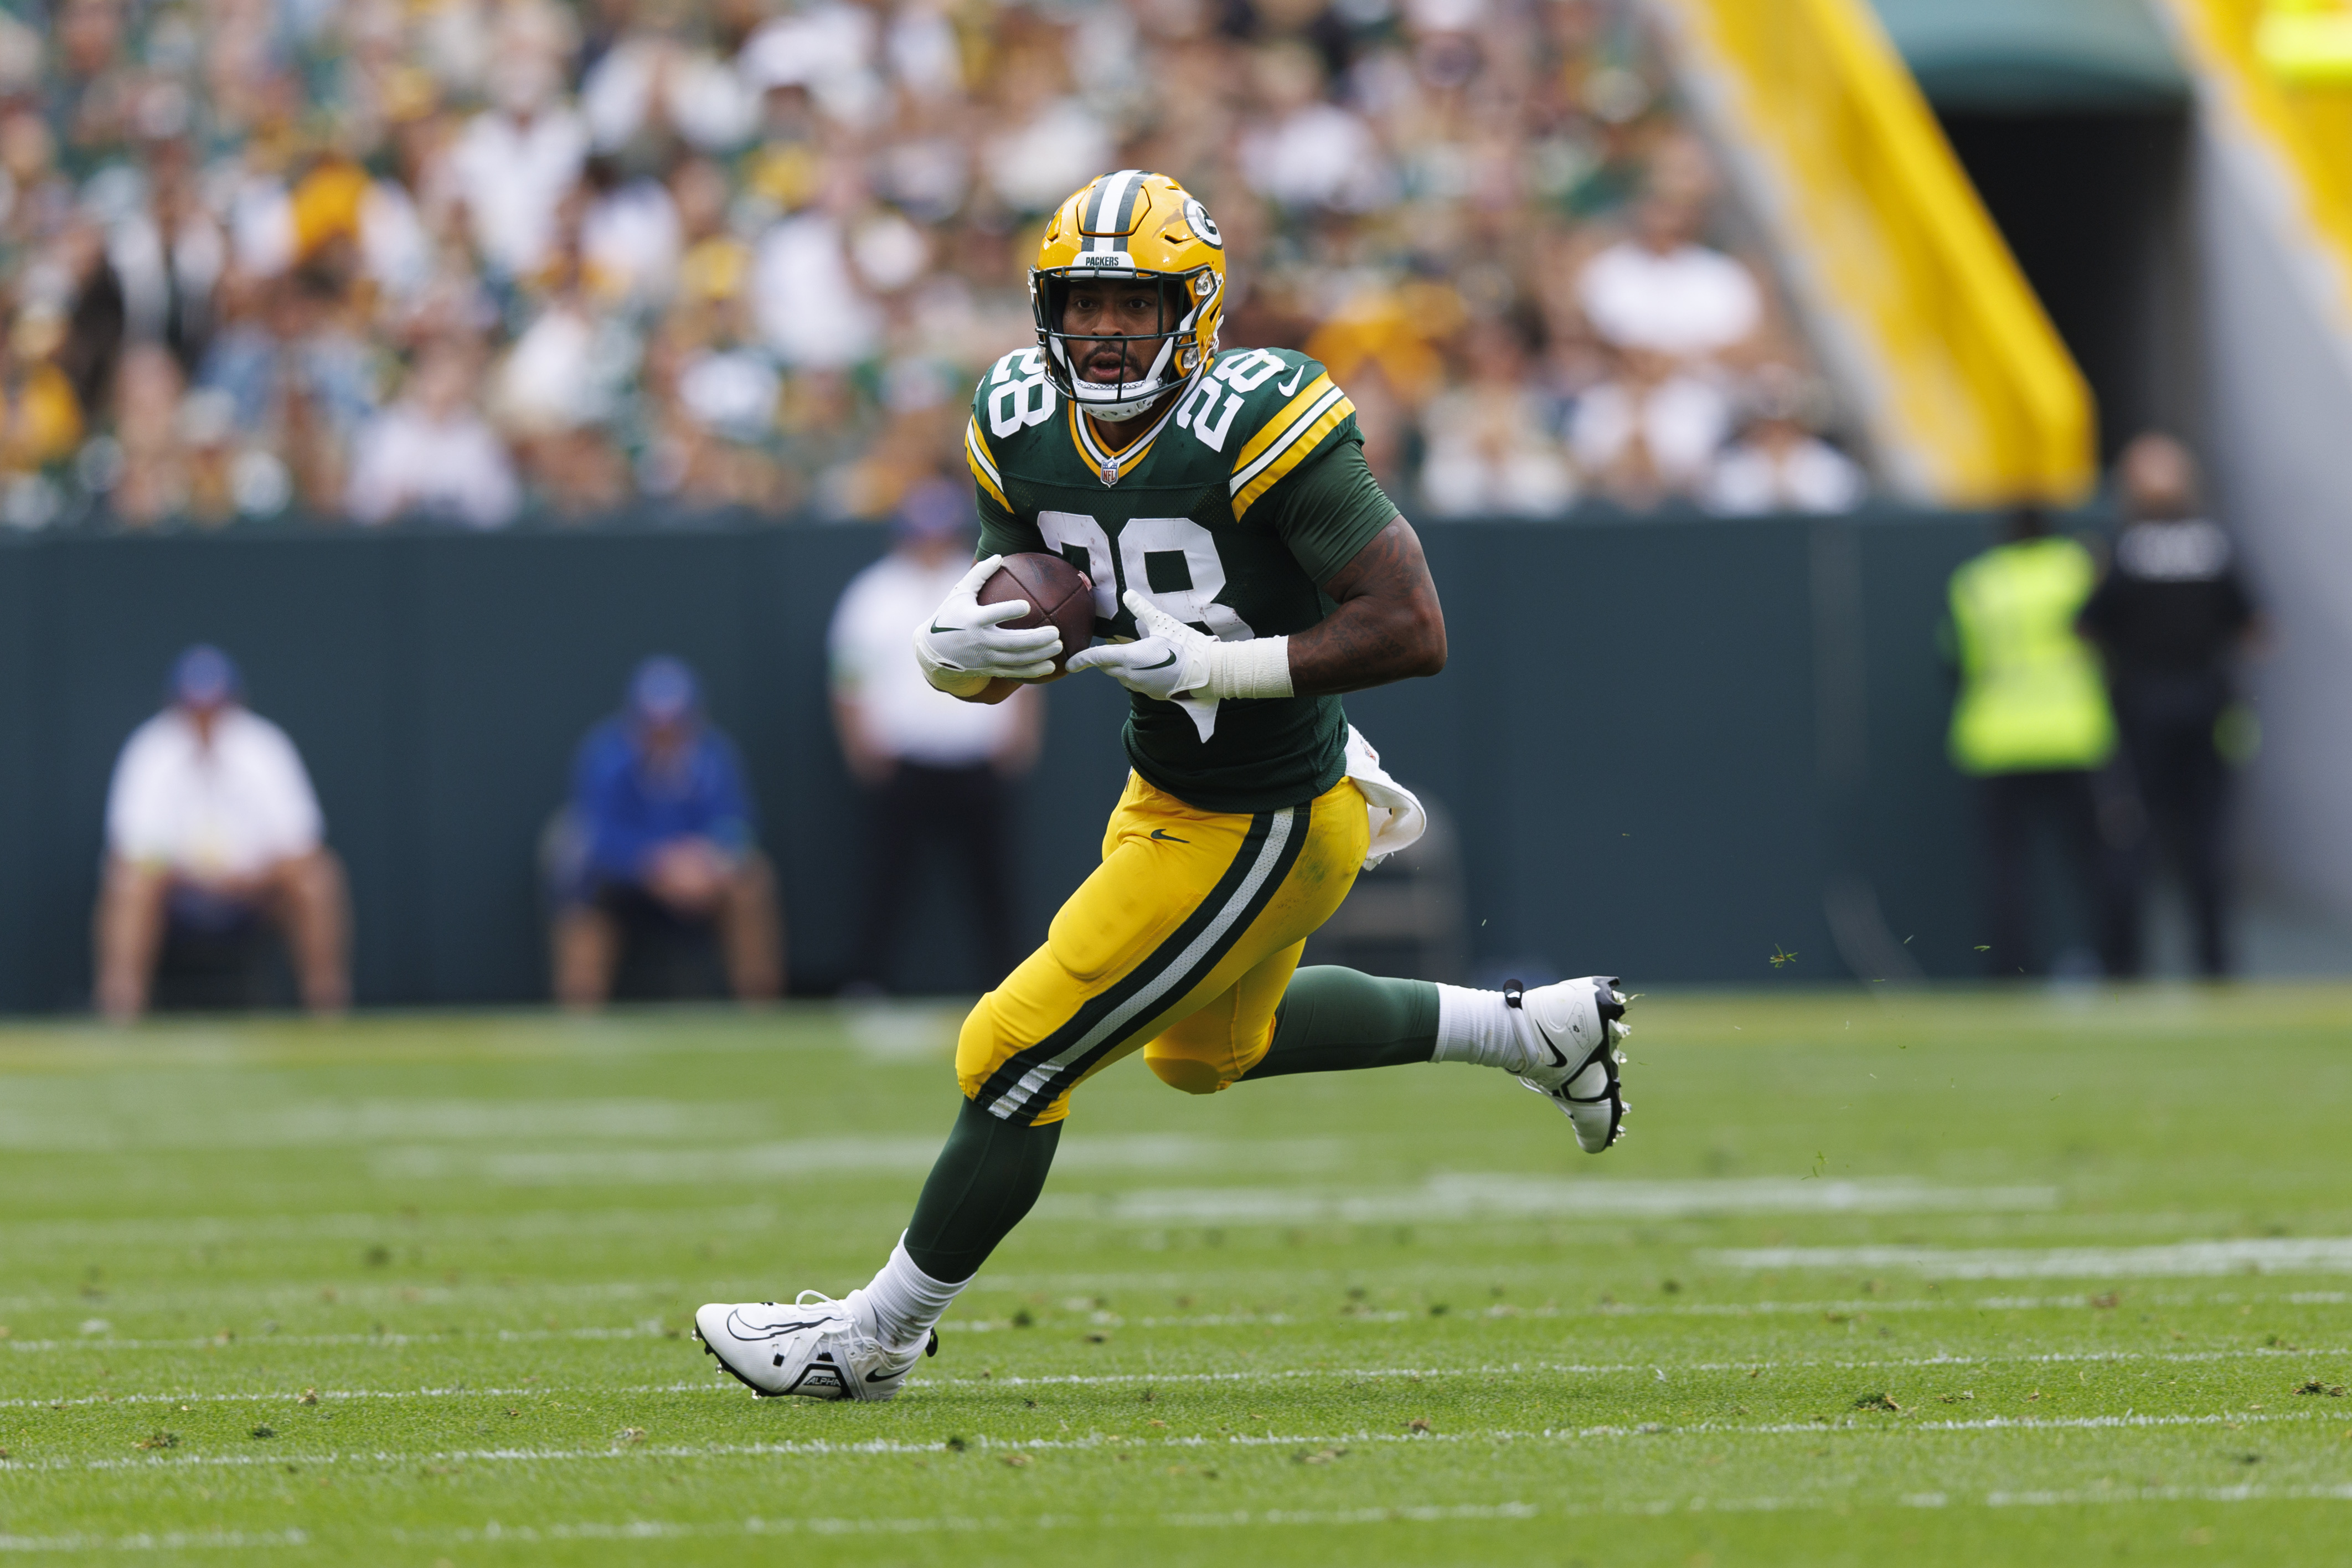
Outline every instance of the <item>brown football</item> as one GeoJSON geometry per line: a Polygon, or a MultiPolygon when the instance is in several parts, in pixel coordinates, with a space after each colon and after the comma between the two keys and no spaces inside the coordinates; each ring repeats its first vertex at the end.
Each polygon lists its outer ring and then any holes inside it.
{"type": "Polygon", "coordinates": [[[1055,553],[1024,552],[1006,555],[998,570],[984,582],[976,597],[982,605],[1016,599],[1024,600],[1032,606],[1028,615],[1003,624],[1018,630],[1052,626],[1061,633],[1061,655],[1055,660],[1055,679],[1065,673],[1068,656],[1089,646],[1095,626],[1094,588],[1088,576],[1055,553]]]}

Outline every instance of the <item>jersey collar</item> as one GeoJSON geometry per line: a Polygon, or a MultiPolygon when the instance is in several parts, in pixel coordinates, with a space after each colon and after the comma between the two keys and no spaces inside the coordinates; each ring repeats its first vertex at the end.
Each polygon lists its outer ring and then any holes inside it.
{"type": "Polygon", "coordinates": [[[1065,400],[1068,406],[1068,423],[1074,443],[1087,466],[1097,473],[1105,486],[1111,486],[1139,467],[1186,397],[1175,396],[1142,437],[1115,454],[1096,437],[1087,419],[1074,399],[1065,400]]]}

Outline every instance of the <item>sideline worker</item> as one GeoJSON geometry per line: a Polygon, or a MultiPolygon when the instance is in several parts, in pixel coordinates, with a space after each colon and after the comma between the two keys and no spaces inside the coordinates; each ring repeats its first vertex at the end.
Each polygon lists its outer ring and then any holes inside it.
{"type": "Polygon", "coordinates": [[[2138,972],[2138,911],[2144,906],[2151,837],[2164,838],[2186,885],[2195,925],[2199,967],[2210,978],[2228,973],[2226,839],[2230,754],[2242,758],[2252,743],[2251,713],[2234,703],[2235,661],[2258,631],[2258,617],[2228,533],[2199,510],[2195,461],[2179,441],[2152,432],[2134,439],[2117,465],[2126,525],[2117,539],[2112,566],[2083,612],[2081,627],[2104,651],[2125,753],[2138,797],[2147,808],[2146,829],[2126,863],[2129,911],[2122,973],[2138,972]]]}
{"type": "Polygon", "coordinates": [[[2031,943],[2032,837],[2037,823],[2048,823],[2062,838],[2093,913],[2101,963],[2110,973],[2123,971],[2128,957],[2118,850],[2135,808],[2109,770],[2117,735],[2095,654],[2074,629],[2095,578],[2095,562],[2080,542],[2052,534],[2046,515],[2023,506],[2011,514],[2007,542],[1967,562],[1952,574],[1948,592],[1950,649],[1961,680],[1948,737],[1949,754],[1959,770],[1978,779],[1988,857],[1990,970],[2000,976],[2039,969],[2031,943]]]}
{"type": "Polygon", "coordinates": [[[554,985],[559,1002],[574,1010],[594,1009],[606,1000],[629,937],[681,927],[710,929],[717,936],[734,995],[744,1001],[774,1000],[784,988],[782,931],[773,871],[754,840],[751,805],[740,758],[730,740],[707,721],[696,677],[681,660],[659,655],[643,661],[631,679],[623,710],[589,731],[576,755],[568,826],[577,851],[560,874],[553,940],[554,985]]]}
{"type": "Polygon", "coordinates": [[[891,982],[902,920],[927,860],[953,861],[961,874],[985,986],[993,987],[1022,956],[1011,897],[1014,808],[1013,781],[1033,765],[1041,738],[1044,693],[1025,686],[996,706],[964,703],[931,687],[907,652],[909,639],[971,566],[978,521],[970,489],[931,479],[913,486],[892,522],[892,550],[852,580],[837,603],[829,633],[835,721],[849,771],[869,795],[865,898],[847,986],[852,993],[879,993],[891,982]]]}
{"type": "Polygon", "coordinates": [[[314,1013],[338,1013],[349,1004],[348,907],[342,866],[323,842],[323,816],[299,754],[283,730],[245,708],[237,667],[216,647],[196,644],[177,658],[168,680],[168,706],[134,731],[117,759],[107,804],[107,854],[95,923],[98,1008],[110,1021],[126,1022],[144,1012],[167,937],[185,933],[215,939],[239,937],[257,924],[275,925],[287,938],[303,1002],[314,1013]]]}

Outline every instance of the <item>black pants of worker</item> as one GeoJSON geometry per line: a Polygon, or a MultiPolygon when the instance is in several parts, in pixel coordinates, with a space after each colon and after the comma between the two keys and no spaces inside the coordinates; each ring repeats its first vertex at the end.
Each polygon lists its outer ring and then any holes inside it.
{"type": "Polygon", "coordinates": [[[2225,841],[2230,769],[2214,744],[2218,710],[2137,713],[2127,698],[2118,703],[2125,752],[2145,814],[2144,827],[2128,853],[2126,870],[2128,908],[2123,973],[2137,973],[2140,966],[2140,918],[2158,851],[2168,858],[2185,884],[2195,931],[2200,973],[2213,978],[2228,973],[2225,841]]]}
{"type": "Polygon", "coordinates": [[[964,886],[977,945],[986,972],[982,984],[993,986],[1019,962],[1009,889],[1011,791],[988,764],[947,768],[901,762],[887,783],[871,792],[865,907],[850,974],[854,984],[887,987],[898,933],[926,863],[951,860],[964,886]]]}
{"type": "Polygon", "coordinates": [[[2039,972],[2032,915],[2034,900],[2033,845],[2038,826],[2058,839],[2089,914],[2102,967],[2109,973],[2127,973],[2130,952],[2127,860],[2122,832],[2131,812],[2124,784],[2115,776],[2078,769],[1992,774],[1979,780],[1989,885],[1989,972],[1998,977],[2039,972]]]}

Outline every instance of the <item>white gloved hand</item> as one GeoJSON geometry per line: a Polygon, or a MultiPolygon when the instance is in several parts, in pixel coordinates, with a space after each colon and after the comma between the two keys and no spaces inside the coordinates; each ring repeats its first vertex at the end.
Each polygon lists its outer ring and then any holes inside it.
{"type": "Polygon", "coordinates": [[[1014,600],[982,606],[975,595],[1003,563],[1001,554],[980,561],[961,578],[914,639],[917,658],[929,684],[958,697],[975,694],[994,679],[1036,679],[1053,673],[1053,661],[1061,652],[1060,633],[1052,626],[1012,630],[1002,624],[1026,616],[1032,608],[1026,601],[1014,600]]]}
{"type": "Polygon", "coordinates": [[[1209,683],[1216,641],[1170,615],[1139,591],[1131,589],[1123,596],[1140,635],[1135,640],[1096,647],[1073,656],[1067,665],[1072,671],[1098,667],[1126,689],[1165,702],[1209,683]]]}
{"type": "Polygon", "coordinates": [[[1101,646],[1079,652],[1067,662],[1071,670],[1098,667],[1127,689],[1158,700],[1176,702],[1188,712],[1203,743],[1213,734],[1217,703],[1226,698],[1279,698],[1292,695],[1286,637],[1259,637],[1229,644],[1208,636],[1175,617],[1139,590],[1129,589],[1123,597],[1141,635],[1133,641],[1101,646]]]}

